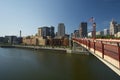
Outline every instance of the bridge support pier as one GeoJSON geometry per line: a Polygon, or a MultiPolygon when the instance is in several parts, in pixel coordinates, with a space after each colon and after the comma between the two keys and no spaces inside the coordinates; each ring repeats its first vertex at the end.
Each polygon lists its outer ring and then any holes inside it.
{"type": "Polygon", "coordinates": [[[73,46],[72,51],[73,53],[84,54],[89,54],[89,52],[83,47],[79,44],[75,42],[73,42],[73,46]]]}
{"type": "Polygon", "coordinates": [[[76,50],[77,43],[73,42],[73,52],[77,51],[76,50]]]}

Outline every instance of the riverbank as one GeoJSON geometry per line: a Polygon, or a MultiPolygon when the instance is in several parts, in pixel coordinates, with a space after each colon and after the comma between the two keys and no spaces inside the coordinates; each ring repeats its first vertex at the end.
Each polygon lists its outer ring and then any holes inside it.
{"type": "Polygon", "coordinates": [[[7,45],[1,45],[0,47],[3,48],[15,48],[15,46],[7,45]]]}
{"type": "Polygon", "coordinates": [[[70,53],[83,54],[89,55],[88,51],[81,50],[75,49],[77,50],[74,50],[68,47],[69,48],[63,47],[56,47],[46,46],[48,47],[44,46],[31,46],[17,45],[13,45],[5,46],[5,45],[0,47],[5,48],[19,48],[26,49],[39,50],[48,50],[59,51],[65,53],[70,53]]]}
{"type": "Polygon", "coordinates": [[[61,51],[66,52],[66,49],[64,48],[60,48],[50,47],[46,47],[34,46],[24,46],[18,45],[14,45],[15,48],[19,48],[28,49],[41,50],[48,50],[61,51]]]}
{"type": "Polygon", "coordinates": [[[10,44],[4,43],[0,43],[0,47],[3,48],[15,48],[15,46],[13,46],[10,44]]]}

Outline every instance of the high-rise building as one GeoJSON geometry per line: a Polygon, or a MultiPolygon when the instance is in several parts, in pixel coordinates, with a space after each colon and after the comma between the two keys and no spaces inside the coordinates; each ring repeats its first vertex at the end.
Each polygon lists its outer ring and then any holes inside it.
{"type": "Polygon", "coordinates": [[[52,25],[50,28],[50,35],[53,39],[55,36],[54,27],[52,25]]]}
{"type": "Polygon", "coordinates": [[[87,22],[82,22],[80,25],[80,29],[79,30],[80,36],[81,38],[86,37],[87,37],[87,22]]]}
{"type": "Polygon", "coordinates": [[[39,28],[38,29],[38,36],[40,37],[44,36],[42,34],[42,27],[41,27],[39,28]]]}
{"type": "Polygon", "coordinates": [[[78,37],[76,38],[80,37],[79,32],[79,30],[74,30],[74,37],[78,37]]]}
{"type": "Polygon", "coordinates": [[[48,27],[43,27],[42,29],[42,33],[43,37],[51,36],[50,35],[50,28],[48,27]]]}
{"type": "Polygon", "coordinates": [[[113,35],[117,33],[118,32],[118,28],[116,24],[118,23],[113,20],[110,22],[110,35],[113,35]]]}
{"type": "Polygon", "coordinates": [[[46,26],[38,28],[38,36],[41,37],[45,37],[49,36],[53,38],[55,36],[54,31],[54,27],[53,26],[49,27],[46,26]]]}
{"type": "Polygon", "coordinates": [[[119,33],[120,31],[120,24],[117,24],[118,29],[117,29],[119,33]]]}
{"type": "Polygon", "coordinates": [[[58,31],[57,36],[59,37],[61,37],[65,36],[65,27],[64,23],[59,23],[58,26],[58,31]]]}

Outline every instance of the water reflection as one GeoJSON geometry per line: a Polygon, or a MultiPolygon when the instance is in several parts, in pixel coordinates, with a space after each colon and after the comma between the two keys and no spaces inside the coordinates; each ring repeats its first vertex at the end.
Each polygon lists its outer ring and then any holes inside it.
{"type": "Polygon", "coordinates": [[[6,49],[0,48],[0,80],[120,80],[119,76],[117,75],[92,55],[87,55],[71,54],[67,54],[59,51],[47,51],[49,50],[43,51],[38,51],[19,49],[6,49]]]}

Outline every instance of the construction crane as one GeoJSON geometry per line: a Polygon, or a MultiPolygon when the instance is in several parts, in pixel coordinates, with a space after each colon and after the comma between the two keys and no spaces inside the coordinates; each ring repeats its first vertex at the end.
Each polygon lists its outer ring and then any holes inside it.
{"type": "Polygon", "coordinates": [[[91,21],[93,29],[92,32],[92,38],[95,39],[96,39],[96,25],[94,17],[91,17],[89,20],[90,23],[91,21]]]}

